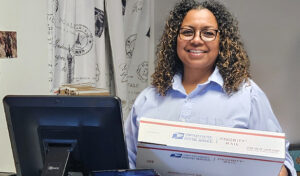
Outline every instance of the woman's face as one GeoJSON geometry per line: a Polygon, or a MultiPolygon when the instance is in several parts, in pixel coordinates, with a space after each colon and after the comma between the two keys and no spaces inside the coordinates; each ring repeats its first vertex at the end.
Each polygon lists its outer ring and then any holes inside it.
{"type": "Polygon", "coordinates": [[[189,69],[199,69],[203,70],[212,71],[215,62],[218,55],[219,49],[219,33],[217,33],[216,39],[212,41],[203,41],[200,37],[200,31],[206,29],[212,29],[217,30],[218,28],[217,20],[216,19],[212,12],[207,9],[203,9],[199,10],[197,9],[193,9],[188,12],[184,18],[182,23],[181,28],[188,29],[193,29],[195,32],[193,40],[184,40],[178,36],[177,39],[177,53],[184,66],[184,70],[189,69]]]}

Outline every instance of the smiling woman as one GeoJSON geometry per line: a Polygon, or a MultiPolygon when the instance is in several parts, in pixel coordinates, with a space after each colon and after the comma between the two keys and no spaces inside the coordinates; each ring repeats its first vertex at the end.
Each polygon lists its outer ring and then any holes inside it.
{"type": "MultiPolygon", "coordinates": [[[[133,169],[136,166],[137,140],[139,125],[141,117],[146,117],[174,121],[179,121],[220,126],[278,132],[283,132],[273,112],[267,97],[263,92],[250,77],[248,56],[241,41],[236,18],[230,13],[224,5],[217,1],[209,0],[200,3],[192,0],[183,0],[177,3],[172,11],[171,11],[158,47],[157,58],[157,64],[153,76],[152,85],[144,90],[136,99],[126,123],[126,134],[130,165],[133,169]]],[[[284,165],[280,171],[280,175],[296,175],[292,159],[287,151],[284,165]]],[[[289,144],[286,141],[286,152],[288,148],[289,144]]]]}
{"type": "MultiPolygon", "coordinates": [[[[241,41],[237,21],[226,8],[226,7],[218,3],[214,3],[211,1],[205,1],[200,5],[193,1],[185,1],[186,5],[176,6],[171,13],[160,42],[157,61],[158,63],[155,72],[152,76],[153,78],[152,85],[158,88],[159,92],[164,95],[171,85],[173,77],[176,73],[181,73],[184,77],[183,70],[184,63],[183,65],[180,58],[175,51],[178,50],[178,45],[181,45],[178,41],[182,35],[176,35],[182,31],[182,27],[185,27],[186,23],[191,23],[192,20],[195,25],[205,25],[203,20],[207,17],[206,22],[208,26],[204,26],[199,30],[210,29],[218,30],[216,37],[218,39],[211,41],[205,41],[200,38],[204,42],[204,45],[210,45],[213,43],[219,43],[217,48],[213,51],[220,53],[211,57],[215,59],[214,64],[218,66],[219,71],[223,78],[224,84],[224,90],[229,94],[237,91],[241,83],[248,80],[250,77],[248,56],[241,41]],[[192,13],[198,13],[198,16],[193,16],[194,19],[189,19],[192,13]],[[165,67],[166,64],[170,64],[170,66],[165,67]]],[[[193,38],[189,43],[194,43],[196,35],[193,38]]],[[[194,29],[192,30],[197,30],[194,26],[186,26],[194,29]]]]}
{"type": "Polygon", "coordinates": [[[183,64],[183,81],[182,83],[187,93],[189,93],[196,88],[197,84],[206,82],[211,74],[212,74],[219,50],[219,36],[217,32],[218,30],[218,25],[215,17],[212,12],[207,9],[195,9],[189,11],[183,19],[179,34],[177,38],[177,53],[179,58],[183,64]],[[192,31],[192,37],[188,37],[188,31],[192,31]],[[210,30],[211,32],[207,31],[210,30]]]}

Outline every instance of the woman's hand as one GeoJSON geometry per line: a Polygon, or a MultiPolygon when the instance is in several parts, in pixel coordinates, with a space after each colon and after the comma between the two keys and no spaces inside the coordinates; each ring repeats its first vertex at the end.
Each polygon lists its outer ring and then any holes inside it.
{"type": "Polygon", "coordinates": [[[278,176],[288,176],[288,172],[285,166],[283,165],[278,176]]]}

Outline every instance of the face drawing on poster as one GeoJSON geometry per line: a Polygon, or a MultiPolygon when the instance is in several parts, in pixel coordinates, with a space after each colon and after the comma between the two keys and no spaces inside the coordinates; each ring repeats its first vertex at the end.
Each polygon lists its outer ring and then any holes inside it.
{"type": "Polygon", "coordinates": [[[137,39],[137,34],[132,34],[134,35],[130,35],[127,39],[125,43],[125,46],[126,54],[128,58],[132,58],[133,52],[135,47],[136,37],[137,39]]]}
{"type": "Polygon", "coordinates": [[[104,30],[104,11],[100,9],[96,8],[95,9],[95,36],[99,37],[100,38],[104,30]]]}
{"type": "Polygon", "coordinates": [[[139,80],[141,80],[143,82],[147,82],[148,78],[148,62],[144,61],[146,62],[141,63],[138,67],[136,72],[139,80]]]}

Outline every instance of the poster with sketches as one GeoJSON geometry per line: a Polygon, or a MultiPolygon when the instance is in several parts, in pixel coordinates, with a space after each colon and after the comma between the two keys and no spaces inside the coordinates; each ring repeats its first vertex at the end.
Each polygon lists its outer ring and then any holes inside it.
{"type": "Polygon", "coordinates": [[[0,31],[0,59],[11,58],[16,58],[17,56],[17,37],[16,32],[12,31],[0,31]]]}
{"type": "Polygon", "coordinates": [[[48,0],[48,32],[49,76],[50,87],[51,92],[56,92],[62,85],[69,84],[88,84],[93,87],[101,88],[109,90],[111,81],[110,77],[111,73],[109,71],[111,61],[108,60],[105,43],[105,23],[104,0],[89,1],[83,0],[48,0]]]}

